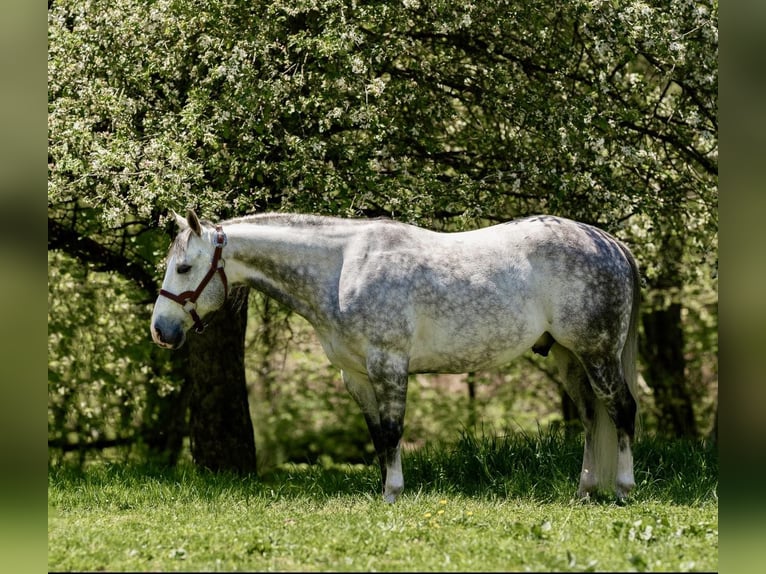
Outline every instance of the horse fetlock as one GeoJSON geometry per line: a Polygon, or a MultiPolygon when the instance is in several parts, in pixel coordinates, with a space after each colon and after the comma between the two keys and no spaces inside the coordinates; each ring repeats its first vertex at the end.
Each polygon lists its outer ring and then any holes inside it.
{"type": "Polygon", "coordinates": [[[393,503],[403,491],[404,487],[403,475],[400,470],[399,472],[389,472],[385,485],[383,494],[385,502],[393,503]]]}
{"type": "Polygon", "coordinates": [[[383,497],[388,503],[393,503],[404,488],[404,482],[401,461],[401,454],[398,446],[390,455],[385,469],[384,488],[383,497]]]}
{"type": "Polygon", "coordinates": [[[628,446],[619,450],[617,475],[616,479],[617,495],[618,499],[623,500],[635,487],[635,481],[633,467],[633,459],[631,450],[628,446]]]}

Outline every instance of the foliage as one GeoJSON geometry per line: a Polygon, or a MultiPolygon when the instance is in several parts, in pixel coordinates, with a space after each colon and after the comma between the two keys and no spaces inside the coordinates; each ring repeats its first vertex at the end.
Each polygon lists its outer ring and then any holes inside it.
{"type": "Polygon", "coordinates": [[[384,504],[378,495],[379,481],[376,468],[357,465],[288,465],[259,480],[226,474],[212,474],[185,468],[161,471],[133,466],[94,466],[82,471],[59,466],[49,472],[48,566],[50,570],[378,570],[535,571],[628,570],[695,571],[718,570],[717,456],[703,444],[656,441],[636,447],[641,469],[636,497],[623,507],[601,499],[584,504],[572,500],[579,459],[579,443],[555,434],[498,440],[468,434],[456,448],[406,452],[403,459],[408,485],[403,497],[393,505],[384,504]]]}
{"type": "MultiPolygon", "coordinates": [[[[103,404],[113,404],[118,391],[138,398],[148,358],[161,386],[172,365],[148,349],[148,308],[140,304],[154,296],[170,228],[167,210],[193,207],[211,220],[269,209],[358,216],[389,216],[439,229],[465,229],[534,212],[551,212],[599,224],[624,239],[636,253],[646,282],[645,312],[683,302],[688,386],[702,405],[697,416],[711,415],[710,389],[717,385],[717,1],[402,2],[327,1],[226,2],[215,0],[56,0],[48,3],[48,247],[74,256],[92,269],[120,275],[96,309],[76,292],[88,288],[82,273],[56,287],[57,276],[73,265],[60,257],[49,259],[49,307],[61,318],[49,323],[49,403],[63,409],[60,397],[104,396],[103,404]],[[102,318],[119,315],[127,304],[134,315],[116,327],[102,318]],[[101,343],[122,332],[122,340],[137,342],[116,350],[101,343]]],[[[336,403],[338,378],[309,374],[313,361],[298,365],[295,377],[280,377],[279,414],[253,409],[257,419],[270,421],[259,432],[271,444],[305,419],[308,405],[324,404],[332,415],[323,427],[317,419],[295,441],[323,453],[327,445],[318,445],[318,436],[337,425],[358,432],[345,402],[336,403]]],[[[120,419],[96,409],[90,422],[66,426],[63,414],[48,425],[55,437],[70,429],[128,429],[127,421],[139,415],[137,409],[120,419]]],[[[451,411],[436,403],[415,424],[451,411]]],[[[253,362],[272,361],[273,351],[262,347],[253,362]]],[[[66,399],[74,413],[83,401],[66,399]]],[[[350,447],[361,456],[361,441],[350,447]]]]}
{"type": "Polygon", "coordinates": [[[113,224],[121,224],[126,210],[152,222],[167,208],[188,205],[218,217],[268,208],[344,214],[381,213],[434,225],[446,216],[458,216],[461,227],[538,210],[562,213],[614,228],[633,217],[647,240],[665,232],[657,225],[673,221],[706,252],[717,225],[716,143],[717,83],[717,18],[714,6],[680,1],[654,6],[645,3],[571,2],[553,8],[543,2],[471,4],[405,2],[399,5],[328,2],[225,3],[209,0],[191,6],[166,0],[151,2],[92,0],[78,3],[58,2],[50,12],[50,205],[81,196],[100,208],[98,217],[113,224]]]}
{"type": "Polygon", "coordinates": [[[110,444],[132,437],[142,421],[146,408],[145,384],[150,378],[161,394],[172,391],[172,381],[151,372],[153,349],[145,345],[143,333],[135,328],[137,305],[130,300],[131,287],[124,279],[93,272],[61,254],[49,253],[48,358],[48,406],[49,440],[57,444],[97,443],[110,444]]]}

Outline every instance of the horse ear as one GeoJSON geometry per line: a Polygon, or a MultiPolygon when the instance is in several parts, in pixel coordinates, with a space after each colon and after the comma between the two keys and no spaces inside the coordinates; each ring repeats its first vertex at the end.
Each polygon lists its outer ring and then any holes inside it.
{"type": "Polygon", "coordinates": [[[186,219],[182,216],[173,210],[171,210],[175,220],[178,227],[181,231],[187,228],[189,225],[186,219]]]}
{"type": "Polygon", "coordinates": [[[188,209],[186,221],[188,225],[197,236],[201,236],[202,231],[200,222],[196,214],[192,209],[188,209]]]}

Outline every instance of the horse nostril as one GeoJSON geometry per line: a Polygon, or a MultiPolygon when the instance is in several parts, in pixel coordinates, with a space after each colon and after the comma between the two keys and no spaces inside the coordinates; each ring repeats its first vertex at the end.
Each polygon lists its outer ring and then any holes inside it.
{"type": "Polygon", "coordinates": [[[184,337],[184,333],[173,325],[166,324],[163,320],[158,320],[157,323],[152,324],[151,328],[152,338],[157,345],[166,348],[177,348],[183,344],[184,337]]]}
{"type": "Polygon", "coordinates": [[[166,333],[163,333],[163,329],[157,324],[153,324],[151,329],[152,335],[153,340],[158,344],[164,347],[168,346],[169,341],[166,333]]]}

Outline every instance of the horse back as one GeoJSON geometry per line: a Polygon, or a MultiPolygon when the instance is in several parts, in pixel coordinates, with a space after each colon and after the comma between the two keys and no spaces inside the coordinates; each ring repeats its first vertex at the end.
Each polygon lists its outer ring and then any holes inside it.
{"type": "Polygon", "coordinates": [[[630,267],[617,241],[599,229],[562,218],[546,216],[523,219],[470,232],[438,233],[392,222],[372,222],[345,250],[343,268],[339,279],[338,312],[344,331],[357,338],[358,344],[389,347],[410,356],[414,370],[446,370],[454,372],[505,363],[533,345],[546,330],[560,341],[573,342],[582,337],[614,337],[612,325],[620,323],[625,312],[625,291],[630,289],[630,267]]]}

